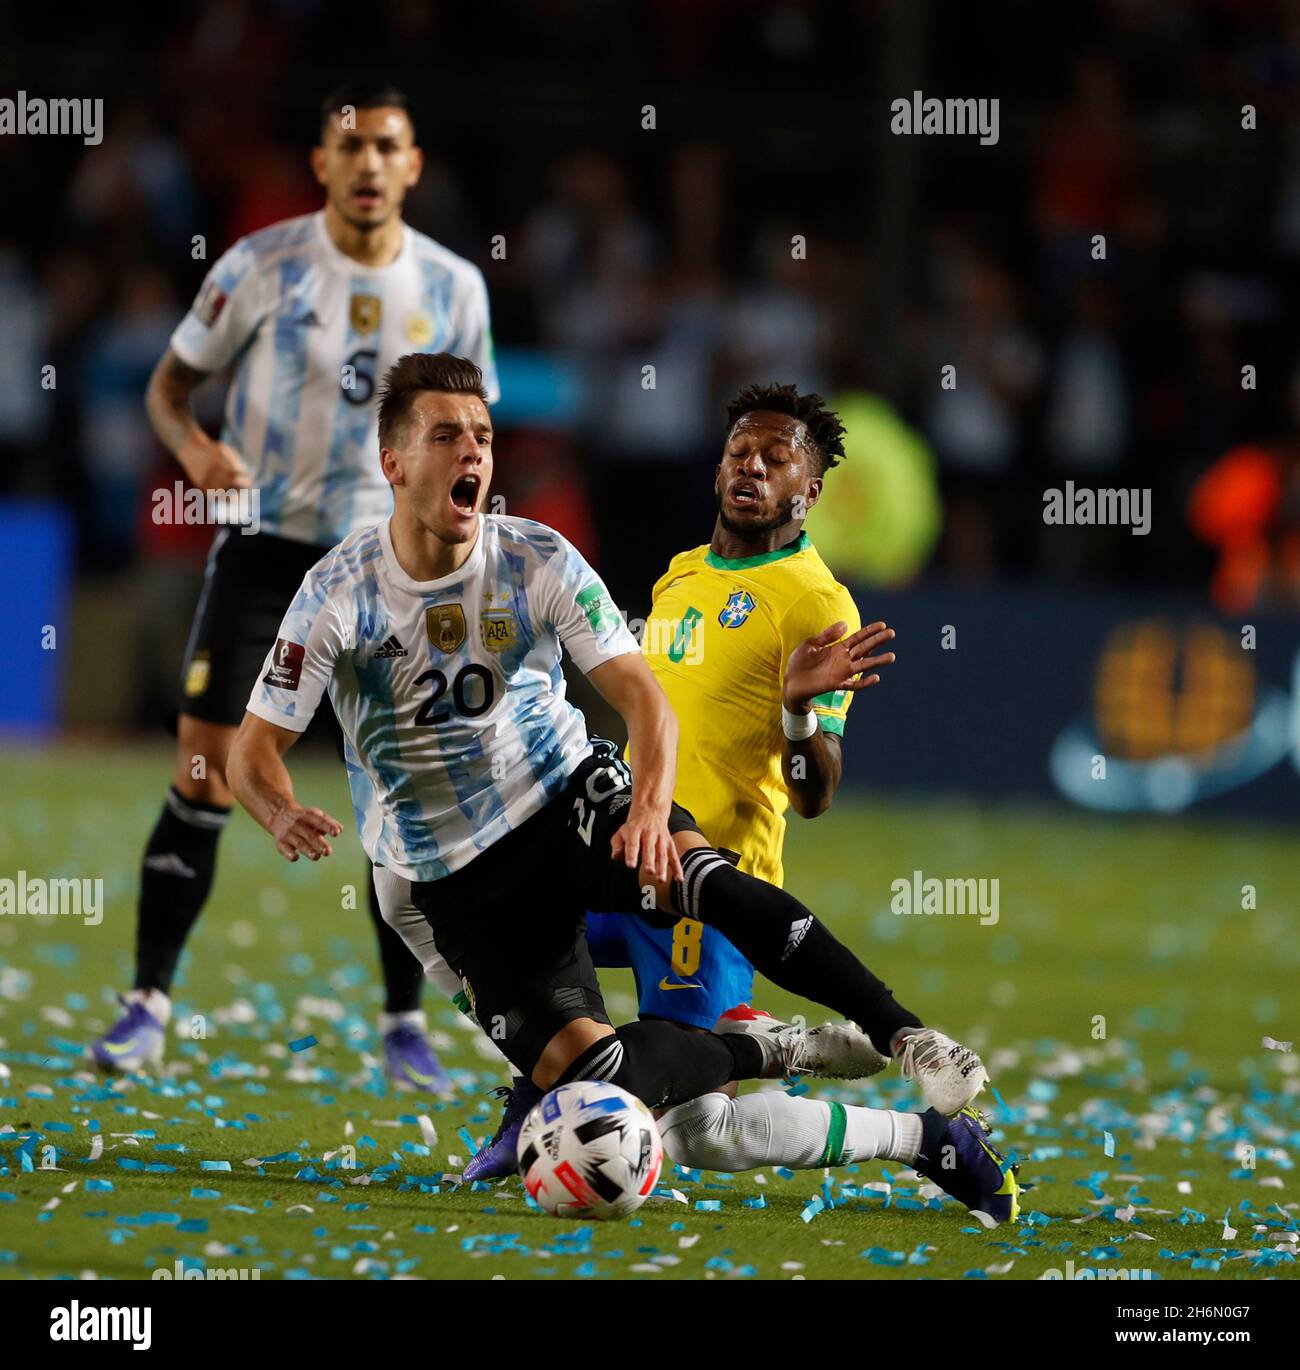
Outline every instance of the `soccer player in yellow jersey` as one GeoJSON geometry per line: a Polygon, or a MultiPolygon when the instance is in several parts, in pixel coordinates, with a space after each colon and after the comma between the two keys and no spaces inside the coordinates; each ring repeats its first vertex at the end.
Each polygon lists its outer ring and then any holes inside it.
{"type": "Polygon", "coordinates": [[[812,819],[829,807],[841,770],[840,747],[852,694],[880,681],[870,670],[894,661],[894,653],[870,654],[895,636],[882,622],[860,629],[858,610],[848,590],[836,580],[799,524],[821,495],[822,479],[797,457],[801,420],[776,412],[748,410],[736,419],[717,476],[719,514],[711,544],[676,555],[655,587],[643,650],[677,716],[680,728],[676,798],[693,813],[714,844],[739,852],[741,870],[780,885],[787,806],[812,819]]]}
{"type": "MultiPolygon", "coordinates": [[[[595,965],[632,967],[636,977],[641,1018],[661,1018],[703,1030],[784,1026],[747,1008],[754,968],[723,931],[689,916],[698,913],[779,964],[782,984],[820,1002],[861,1005],[855,1015],[877,1046],[919,1081],[930,1108],[925,1115],[856,1107],[765,1092],[736,1098],[734,1086],[670,1108],[659,1120],[666,1151],[679,1164],[736,1171],[767,1164],[814,1167],[882,1157],[915,1165],[964,1202],[1001,1220],[1016,1216],[1016,1181],[983,1139],[987,1129],[969,1104],[987,1078],[977,1055],[919,1021],[797,901],[780,893],[786,808],[812,819],[828,809],[842,774],[841,743],[851,698],[879,682],[875,669],[895,661],[883,648],[895,635],[882,621],[862,628],[852,597],[833,577],[801,526],[821,496],[826,473],[843,455],[842,426],[817,395],[800,395],[794,386],[755,386],[742,393],[729,407],[727,439],[714,481],[719,514],[709,544],[677,555],[656,586],[642,649],[679,722],[675,800],[690,811],[700,831],[675,834],[684,874],[675,891],[680,920],[590,913],[586,936],[595,965]],[[760,906],[768,927],[780,927],[784,950],[758,931],[760,906]],[[947,1146],[961,1159],[955,1174],[938,1159],[947,1146]]],[[[530,1095],[517,1081],[501,1132],[467,1167],[466,1179],[509,1173],[513,1131],[530,1095]]]]}

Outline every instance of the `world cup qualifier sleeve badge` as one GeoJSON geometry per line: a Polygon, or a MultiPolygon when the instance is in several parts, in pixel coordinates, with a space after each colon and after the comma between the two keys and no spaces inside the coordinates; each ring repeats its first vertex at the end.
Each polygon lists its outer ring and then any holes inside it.
{"type": "Polygon", "coordinates": [[[466,621],[462,604],[433,605],[426,609],[426,629],[430,642],[442,652],[448,654],[455,652],[463,645],[466,637],[466,621]]]}

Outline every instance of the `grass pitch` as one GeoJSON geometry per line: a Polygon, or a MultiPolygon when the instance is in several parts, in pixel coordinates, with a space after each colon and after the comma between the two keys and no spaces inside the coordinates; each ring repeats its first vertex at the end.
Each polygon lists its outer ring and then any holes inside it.
{"type": "MultiPolygon", "coordinates": [[[[1189,821],[1101,820],[1056,810],[842,798],[824,819],[791,823],[787,883],[921,1015],[983,1052],[997,1090],[981,1100],[1032,1189],[1017,1226],[985,1231],[955,1202],[934,1198],[904,1166],[872,1161],[825,1173],[664,1174],[665,1196],[620,1224],[557,1223],[527,1208],[518,1179],[468,1190],[449,1179],[496,1122],[498,1070],[459,1013],[425,994],[436,1043],[458,1083],[453,1103],[386,1089],[375,1056],[379,994],[358,843],[349,836],[330,862],[289,866],[242,813],[224,836],[214,896],[184,958],[173,1023],[188,1030],[199,1014],[207,1036],[186,1041],[174,1029],[163,1078],[106,1082],[80,1060],[80,1049],[114,1017],[113,990],[129,986],[138,859],[172,763],[165,748],[66,746],[47,751],[9,749],[0,764],[0,876],[103,878],[104,922],[0,916],[0,1278],[148,1278],[156,1268],[259,1271],[259,1278],[1038,1278],[1048,1271],[1125,1271],[1161,1279],[1296,1278],[1297,1188],[1291,1155],[1300,1141],[1300,1056],[1260,1045],[1298,1037],[1300,849],[1289,829],[1230,828],[1189,821]],[[891,913],[891,883],[913,873],[999,880],[999,921],[891,913]]],[[[298,794],[349,820],[342,768],[324,758],[295,758],[298,794]]],[[[918,1107],[916,1092],[892,1071],[859,1086],[808,1084],[820,1096],[901,1109],[918,1107]]],[[[633,1016],[629,974],[605,982],[615,1019],[633,1016]]],[[[815,1012],[761,983],[756,1001],[778,1013],[815,1012]]]]}

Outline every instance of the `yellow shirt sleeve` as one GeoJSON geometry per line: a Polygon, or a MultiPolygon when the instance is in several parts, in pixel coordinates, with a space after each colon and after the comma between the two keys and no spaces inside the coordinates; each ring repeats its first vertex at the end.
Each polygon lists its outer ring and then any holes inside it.
{"type": "MultiPolygon", "coordinates": [[[[847,589],[836,583],[833,587],[812,590],[795,602],[781,620],[782,673],[792,651],[809,638],[818,634],[837,621],[847,622],[846,636],[856,631],[861,625],[859,611],[847,589]]],[[[842,736],[847,712],[854,696],[851,690],[838,690],[814,698],[814,711],[824,732],[842,736]]]]}

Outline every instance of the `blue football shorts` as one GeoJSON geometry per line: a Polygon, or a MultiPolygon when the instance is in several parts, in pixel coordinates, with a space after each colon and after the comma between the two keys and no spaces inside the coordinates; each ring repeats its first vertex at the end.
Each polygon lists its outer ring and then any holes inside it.
{"type": "Polygon", "coordinates": [[[693,919],[683,918],[669,928],[655,928],[633,914],[588,913],[586,938],[595,967],[631,968],[636,980],[640,1016],[664,1019],[711,1030],[724,1012],[751,999],[754,968],[720,932],[693,919]]]}

